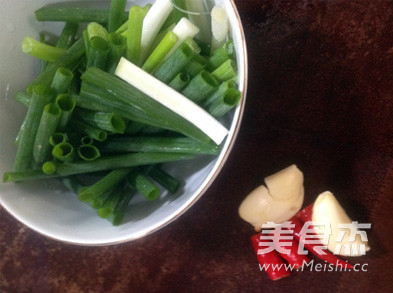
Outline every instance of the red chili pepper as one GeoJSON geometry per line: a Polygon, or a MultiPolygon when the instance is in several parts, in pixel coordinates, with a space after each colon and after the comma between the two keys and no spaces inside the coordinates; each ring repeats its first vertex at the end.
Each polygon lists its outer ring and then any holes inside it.
{"type": "Polygon", "coordinates": [[[327,254],[319,254],[318,251],[322,245],[322,243],[318,244],[313,244],[305,243],[301,239],[301,232],[303,224],[296,216],[290,219],[290,220],[295,226],[293,230],[294,232],[294,236],[303,246],[321,259],[329,263],[337,266],[341,264],[342,268],[348,269],[352,269],[353,267],[351,264],[339,258],[330,252],[326,250],[323,251],[327,254]]]}
{"type": "Polygon", "coordinates": [[[281,246],[285,249],[289,249],[291,253],[286,254],[284,253],[280,253],[281,257],[282,257],[295,269],[297,269],[301,267],[305,264],[310,262],[310,259],[304,254],[299,254],[298,251],[298,247],[299,247],[298,243],[296,239],[294,239],[291,241],[291,246],[281,246]]]}
{"type": "Polygon", "coordinates": [[[296,217],[300,219],[303,223],[310,221],[312,221],[312,217],[313,207],[314,203],[311,204],[297,213],[296,217]]]}
{"type": "Polygon", "coordinates": [[[253,236],[252,235],[251,240],[259,262],[261,266],[262,266],[269,276],[271,280],[277,280],[289,276],[290,272],[287,268],[283,259],[277,251],[273,250],[267,253],[261,254],[257,251],[264,248],[272,243],[267,244],[262,240],[260,238],[262,234],[257,234],[253,236]]]}

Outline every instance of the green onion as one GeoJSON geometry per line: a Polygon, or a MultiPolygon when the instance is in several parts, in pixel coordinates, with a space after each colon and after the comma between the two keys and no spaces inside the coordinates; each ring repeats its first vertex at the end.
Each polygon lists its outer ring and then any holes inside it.
{"type": "MultiPolygon", "coordinates": [[[[132,85],[114,76],[112,76],[96,68],[89,68],[82,76],[82,80],[86,81],[98,87],[103,88],[112,93],[118,99],[129,105],[131,105],[145,111],[146,115],[150,116],[157,121],[161,121],[163,125],[168,125],[173,129],[177,130],[185,135],[201,141],[207,141],[210,139],[194,125],[171,110],[167,106],[157,101],[149,93],[143,93],[135,88],[136,84],[132,85]]],[[[150,75],[128,61],[124,58],[122,58],[116,70],[116,75],[128,76],[128,78],[133,78],[134,83],[140,83],[144,88],[148,85],[152,90],[155,83],[159,82],[150,75]]],[[[188,111],[183,106],[188,103],[183,101],[175,104],[181,107],[183,111],[188,111]]],[[[216,132],[208,120],[203,120],[209,124],[209,129],[219,135],[222,132],[216,132]]],[[[165,95],[165,90],[158,90],[160,96],[165,95]]],[[[178,97],[179,93],[168,87],[178,97]]],[[[191,110],[190,115],[195,115],[191,110]]],[[[162,87],[167,87],[164,83],[162,87]]]]}
{"type": "Polygon", "coordinates": [[[189,83],[191,79],[189,75],[184,73],[179,73],[170,81],[168,85],[175,90],[179,92],[181,92],[189,83]]]}
{"type": "Polygon", "coordinates": [[[84,33],[84,38],[87,45],[86,51],[87,61],[86,67],[96,67],[102,69],[106,69],[110,52],[110,46],[108,41],[100,37],[96,36],[95,36],[88,40],[86,37],[87,33],[84,33]]]}
{"type": "Polygon", "coordinates": [[[121,34],[127,31],[128,29],[128,19],[114,32],[117,34],[121,34]]]}
{"type": "Polygon", "coordinates": [[[108,40],[107,38],[108,32],[103,26],[98,23],[94,22],[90,22],[92,23],[89,23],[86,29],[89,42],[92,38],[97,37],[98,37],[106,41],[108,40]]]}
{"type": "Polygon", "coordinates": [[[232,80],[227,80],[229,81],[222,82],[217,89],[217,90],[212,93],[204,102],[204,107],[206,108],[217,100],[221,100],[223,96],[224,96],[226,91],[231,88],[235,88],[236,90],[236,83],[232,80]]]}
{"type": "Polygon", "coordinates": [[[15,139],[14,144],[16,146],[18,146],[20,138],[25,127],[25,119],[22,123],[22,124],[19,130],[15,139]]]}
{"type": "Polygon", "coordinates": [[[74,160],[75,154],[75,150],[73,146],[70,143],[66,142],[62,142],[58,144],[53,147],[52,152],[53,157],[63,162],[70,162],[74,160]]]}
{"type": "Polygon", "coordinates": [[[38,76],[28,87],[26,91],[28,95],[31,95],[35,86],[40,84],[48,87],[51,85],[53,78],[56,72],[59,67],[72,68],[79,60],[83,55],[85,51],[85,48],[83,40],[84,39],[80,39],[74,43],[56,62],[49,64],[45,71],[38,76]]]}
{"type": "Polygon", "coordinates": [[[182,73],[188,74],[192,79],[194,77],[207,67],[207,60],[200,55],[195,55],[193,59],[183,68],[182,73]]]}
{"type": "Polygon", "coordinates": [[[160,166],[156,165],[151,165],[148,169],[148,175],[159,184],[171,193],[174,194],[178,191],[181,184],[181,182],[177,179],[163,170],[160,166]]]}
{"type": "Polygon", "coordinates": [[[161,64],[154,73],[153,75],[157,78],[165,83],[170,82],[176,75],[180,73],[183,68],[190,62],[195,55],[199,53],[198,47],[194,41],[188,38],[186,42],[185,40],[174,53],[161,64]]]}
{"type": "Polygon", "coordinates": [[[4,183],[11,182],[20,182],[30,180],[35,180],[51,178],[55,177],[58,175],[51,176],[53,175],[49,175],[45,174],[41,169],[39,170],[29,170],[21,171],[5,172],[3,175],[3,181],[4,183]]]}
{"type": "Polygon", "coordinates": [[[33,151],[33,155],[34,161],[38,164],[43,163],[47,157],[49,153],[50,149],[50,138],[55,132],[60,119],[60,110],[58,106],[53,103],[48,103],[45,107],[43,112],[41,118],[35,139],[34,144],[33,151]]]}
{"type": "Polygon", "coordinates": [[[129,181],[131,185],[135,186],[138,192],[142,194],[147,200],[152,201],[156,199],[160,194],[160,189],[155,185],[153,181],[139,171],[135,169],[133,170],[132,170],[128,178],[129,181]]]}
{"type": "Polygon", "coordinates": [[[210,137],[216,144],[220,144],[228,133],[228,130],[201,108],[190,100],[163,83],[126,60],[122,58],[115,72],[116,75],[141,91],[150,98],[142,99],[149,102],[149,107],[154,105],[151,101],[155,101],[162,105],[155,107],[155,115],[162,114],[168,111],[164,121],[169,121],[169,114],[180,123],[172,127],[179,129],[179,126],[185,126],[189,123],[204,133],[205,137],[198,136],[197,138],[194,131],[185,133],[185,135],[205,142],[207,141],[206,136],[210,137]]]}
{"type": "Polygon", "coordinates": [[[213,116],[217,118],[219,118],[226,114],[229,111],[238,104],[241,98],[241,93],[235,88],[230,88],[226,91],[225,91],[221,97],[210,104],[207,110],[213,116]]]}
{"type": "Polygon", "coordinates": [[[94,184],[81,192],[78,196],[79,200],[83,201],[84,202],[90,202],[119,183],[126,175],[130,173],[131,170],[128,168],[124,168],[126,169],[120,169],[114,170],[110,172],[94,184]]]}
{"type": "Polygon", "coordinates": [[[67,142],[67,134],[65,133],[60,132],[56,132],[52,134],[52,135],[49,139],[49,141],[50,145],[55,146],[63,142],[67,142]]]}
{"type": "Polygon", "coordinates": [[[79,174],[83,174],[101,171],[112,170],[122,168],[126,168],[159,163],[169,162],[190,159],[194,157],[193,155],[189,154],[161,153],[132,153],[128,154],[124,154],[108,156],[103,156],[93,161],[89,162],[83,161],[73,162],[65,164],[59,165],[57,168],[57,176],[66,176],[79,174]]]}
{"type": "Polygon", "coordinates": [[[121,57],[125,55],[126,50],[127,46],[127,39],[120,35],[115,33],[112,33],[108,35],[108,38],[110,50],[110,51],[108,59],[108,65],[107,63],[108,71],[109,73],[113,73],[121,57]]]}
{"type": "Polygon", "coordinates": [[[79,24],[77,23],[70,22],[66,22],[64,27],[60,35],[58,41],[57,39],[56,47],[61,48],[68,49],[75,41],[76,36],[78,32],[79,26],[79,24]]]}
{"type": "MultiPolygon", "coordinates": [[[[98,196],[98,197],[91,201],[91,206],[95,209],[97,210],[103,207],[103,205],[106,199],[111,195],[114,190],[114,188],[111,188],[98,196]]],[[[82,193],[82,190],[81,191],[82,193]]]]}
{"type": "Polygon", "coordinates": [[[124,14],[124,12],[127,0],[112,0],[110,10],[108,24],[108,32],[110,33],[114,32],[119,28],[122,23],[123,22],[122,17],[124,14]]]}
{"type": "Polygon", "coordinates": [[[83,136],[81,139],[81,144],[84,145],[91,145],[95,142],[94,141],[91,137],[87,136],[83,136]]]}
{"type": "Polygon", "coordinates": [[[171,12],[173,8],[172,3],[168,0],[161,0],[159,1],[155,1],[154,3],[147,13],[144,19],[142,31],[141,46],[141,57],[140,59],[142,63],[145,61],[146,54],[148,53],[153,42],[155,37],[161,28],[165,21],[171,12]]]}
{"type": "Polygon", "coordinates": [[[42,169],[43,173],[47,174],[48,175],[54,174],[56,172],[57,166],[55,162],[53,161],[48,161],[44,163],[43,162],[42,169]]]}
{"type": "Polygon", "coordinates": [[[125,184],[122,184],[125,182],[120,182],[122,183],[118,184],[105,200],[102,205],[102,207],[97,210],[97,214],[102,218],[109,218],[114,212],[117,206],[121,200],[126,188],[125,184]]]}
{"type": "MultiPolygon", "coordinates": [[[[88,23],[92,22],[103,23],[108,23],[110,15],[110,10],[106,9],[93,9],[77,7],[57,7],[45,6],[35,11],[35,16],[38,21],[61,21],[79,23],[83,22],[88,23]]],[[[124,13],[121,17],[122,22],[126,20],[127,15],[124,13]]]]}
{"type": "Polygon", "coordinates": [[[23,92],[19,91],[17,92],[16,92],[15,96],[15,100],[28,107],[29,106],[30,100],[31,97],[23,92]]]}
{"type": "Polygon", "coordinates": [[[84,174],[116,169],[140,166],[152,164],[194,159],[194,155],[188,154],[160,153],[133,153],[131,154],[117,155],[101,157],[91,162],[80,161],[61,164],[57,166],[56,174],[47,175],[40,170],[33,170],[21,171],[5,172],[3,176],[3,182],[15,182],[48,178],[53,178],[61,176],[68,176],[80,174],[84,174]]]}
{"type": "Polygon", "coordinates": [[[218,146],[213,143],[202,143],[189,138],[181,137],[143,137],[123,137],[113,138],[105,142],[101,147],[101,152],[158,152],[179,153],[202,154],[218,154],[220,149],[218,146]]]}
{"type": "Polygon", "coordinates": [[[98,141],[105,141],[107,138],[107,132],[103,130],[90,125],[84,122],[74,119],[76,120],[72,119],[69,122],[69,126],[76,131],[82,132],[82,133],[87,135],[98,141]]]}
{"type": "Polygon", "coordinates": [[[91,144],[82,144],[82,145],[78,147],[77,152],[80,158],[84,160],[85,161],[93,161],[101,157],[100,151],[98,148],[91,144]]]}
{"type": "Polygon", "coordinates": [[[68,124],[72,116],[72,114],[76,105],[76,101],[74,97],[74,96],[67,94],[60,94],[56,99],[56,103],[60,109],[61,110],[60,119],[58,127],[61,130],[65,129],[65,128],[68,124]]]}
{"type": "MultiPolygon", "coordinates": [[[[124,102],[119,100],[114,94],[110,92],[105,89],[90,84],[86,82],[82,82],[81,91],[81,96],[75,96],[78,106],[85,109],[96,111],[108,111],[116,113],[126,119],[140,122],[146,124],[164,128],[169,129],[173,129],[170,126],[162,122],[152,115],[142,110],[138,107],[130,107],[130,105],[124,102]]],[[[129,93],[125,93],[123,94],[128,95],[129,93]]]]}
{"type": "Polygon", "coordinates": [[[173,54],[173,53],[187,38],[192,39],[199,33],[200,29],[196,26],[188,19],[184,16],[176,25],[173,30],[172,32],[175,33],[178,38],[178,40],[171,50],[170,50],[165,58],[166,58],[173,54]]]}
{"type": "Polygon", "coordinates": [[[53,91],[43,86],[36,86],[33,91],[33,94],[30,100],[30,104],[23,124],[23,130],[19,134],[18,142],[18,146],[15,158],[14,167],[14,171],[23,171],[29,169],[31,163],[33,158],[33,150],[34,142],[40,122],[44,107],[48,103],[53,99],[54,95],[53,91]]]}
{"type": "Polygon", "coordinates": [[[174,22],[173,24],[166,28],[162,30],[156,35],[149,51],[146,55],[147,56],[149,56],[158,45],[164,38],[167,34],[169,32],[173,30],[176,24],[174,22]]]}
{"type": "Polygon", "coordinates": [[[27,37],[23,40],[22,45],[22,50],[23,52],[28,54],[39,59],[51,62],[55,62],[57,60],[65,53],[65,49],[51,46],[36,40],[29,37],[27,37]]]}
{"type": "MultiPolygon", "coordinates": [[[[129,24],[129,19],[127,19],[115,32],[124,36],[125,37],[127,36],[127,32],[129,24]]],[[[142,7],[145,11],[145,15],[148,12],[152,5],[152,4],[149,3],[142,7]]],[[[137,5],[132,5],[135,6],[137,5]]]]}
{"type": "Polygon", "coordinates": [[[183,89],[182,94],[193,101],[197,103],[201,102],[209,95],[215,91],[219,85],[217,81],[213,76],[213,75],[208,72],[203,70],[191,80],[189,84],[183,89]]]}
{"type": "Polygon", "coordinates": [[[97,128],[114,133],[124,133],[126,126],[124,120],[120,115],[113,113],[96,112],[82,109],[78,109],[75,114],[78,118],[91,125],[97,128]]]}
{"type": "Polygon", "coordinates": [[[59,67],[56,71],[55,76],[54,74],[53,80],[51,86],[56,92],[57,94],[61,94],[66,92],[69,87],[70,86],[73,79],[74,75],[72,71],[64,67],[59,67]]]}
{"type": "Polygon", "coordinates": [[[224,44],[220,47],[213,51],[213,52],[210,58],[209,57],[209,62],[208,69],[212,71],[219,67],[220,65],[229,59],[235,59],[235,48],[234,43],[232,39],[230,39],[224,44]]]}
{"type": "Polygon", "coordinates": [[[108,219],[114,226],[118,226],[122,222],[124,218],[124,214],[131,200],[135,194],[136,193],[136,189],[129,184],[126,186],[126,190],[122,193],[118,203],[115,209],[112,214],[108,219]]]}
{"type": "Polygon", "coordinates": [[[236,63],[234,60],[230,59],[228,59],[212,72],[212,75],[220,81],[222,82],[225,81],[235,78],[237,76],[236,67],[236,63]]]}
{"type": "Polygon", "coordinates": [[[212,35],[212,39],[211,50],[213,51],[218,48],[222,46],[225,42],[228,36],[229,28],[229,22],[227,14],[223,6],[216,5],[212,8],[211,13],[211,19],[212,35]]]}
{"type": "Polygon", "coordinates": [[[146,9],[136,5],[134,5],[130,8],[129,13],[128,27],[127,36],[127,45],[126,58],[130,61],[137,65],[141,64],[140,63],[142,30],[143,24],[143,20],[145,17],[147,12],[146,9]]]}
{"type": "Polygon", "coordinates": [[[157,67],[164,59],[165,57],[168,53],[174,46],[179,39],[177,35],[171,31],[166,34],[164,38],[154,50],[143,65],[142,69],[149,73],[153,72],[157,67]]]}

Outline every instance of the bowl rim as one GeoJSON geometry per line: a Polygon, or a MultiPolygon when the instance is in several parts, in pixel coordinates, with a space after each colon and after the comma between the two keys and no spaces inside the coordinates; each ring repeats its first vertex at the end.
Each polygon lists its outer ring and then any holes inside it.
{"type": "Polygon", "coordinates": [[[204,185],[202,189],[198,191],[196,195],[192,196],[190,201],[184,206],[171,215],[167,217],[165,221],[154,226],[143,233],[135,233],[132,235],[119,240],[114,240],[106,242],[97,242],[87,243],[58,238],[48,234],[42,231],[26,220],[9,210],[0,196],[0,206],[10,215],[19,222],[46,238],[68,244],[80,246],[105,246],[121,244],[139,239],[156,232],[178,219],[200,199],[207,191],[218,176],[228,159],[238,135],[243,118],[247,92],[248,82],[248,58],[245,34],[242,22],[234,0],[227,0],[232,8],[235,15],[237,27],[240,33],[240,42],[242,54],[243,78],[241,81],[242,89],[240,102],[235,111],[236,121],[232,121],[231,127],[232,129],[230,137],[227,138],[224,145],[225,151],[221,154],[222,156],[217,165],[208,174],[208,181],[204,181],[204,185]]]}

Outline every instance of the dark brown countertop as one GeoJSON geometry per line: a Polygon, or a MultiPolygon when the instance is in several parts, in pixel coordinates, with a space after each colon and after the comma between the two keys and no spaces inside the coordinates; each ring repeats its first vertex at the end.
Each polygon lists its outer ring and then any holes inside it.
{"type": "Polygon", "coordinates": [[[248,44],[249,62],[249,87],[244,118],[236,145],[221,174],[208,191],[187,213],[160,231],[136,241],[108,247],[81,247],[57,242],[40,235],[25,227],[1,209],[0,292],[7,292],[285,292],[387,292],[393,285],[392,255],[393,160],[393,1],[341,0],[309,1],[237,0],[238,9],[243,21],[248,44]],[[361,223],[372,223],[372,228],[368,235],[372,249],[367,255],[351,261],[355,263],[367,264],[367,272],[295,272],[289,277],[276,282],[270,281],[264,272],[260,272],[249,238],[255,232],[237,216],[237,208],[243,197],[262,182],[264,177],[293,163],[297,164],[305,176],[306,204],[311,203],[320,192],[330,190],[335,193],[350,215],[361,223]]]}

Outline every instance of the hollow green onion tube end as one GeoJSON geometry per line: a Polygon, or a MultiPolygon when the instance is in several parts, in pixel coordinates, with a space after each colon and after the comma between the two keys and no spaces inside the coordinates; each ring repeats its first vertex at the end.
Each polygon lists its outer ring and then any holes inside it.
{"type": "Polygon", "coordinates": [[[152,180],[139,171],[137,170],[133,170],[130,175],[128,179],[131,185],[135,187],[139,193],[141,193],[147,200],[152,201],[156,199],[157,199],[160,194],[160,189],[156,186],[152,180]]]}
{"type": "Polygon", "coordinates": [[[67,142],[63,142],[58,144],[53,148],[52,153],[53,157],[61,161],[65,162],[69,162],[73,160],[75,155],[75,151],[73,146],[69,143],[67,142]]]}
{"type": "Polygon", "coordinates": [[[74,76],[73,72],[69,69],[64,67],[59,67],[56,72],[52,81],[51,87],[59,94],[66,92],[70,85],[72,81],[74,76]]]}
{"type": "Polygon", "coordinates": [[[49,142],[53,147],[60,143],[68,141],[67,140],[67,135],[66,133],[58,132],[54,132],[50,138],[49,137],[49,142]]]}
{"type": "Polygon", "coordinates": [[[237,75],[237,71],[236,73],[237,67],[235,60],[229,59],[223,63],[216,69],[212,72],[212,75],[220,81],[222,82],[235,78],[237,75]]]}
{"type": "Polygon", "coordinates": [[[23,40],[22,45],[22,52],[26,53],[30,55],[39,59],[51,62],[55,62],[61,56],[65,53],[66,50],[62,48],[57,48],[46,44],[36,40],[29,37],[27,37],[23,40]]]}
{"type": "Polygon", "coordinates": [[[84,144],[80,146],[79,146],[77,150],[77,152],[80,158],[86,161],[92,161],[100,157],[101,155],[99,149],[91,144],[84,144]]]}

